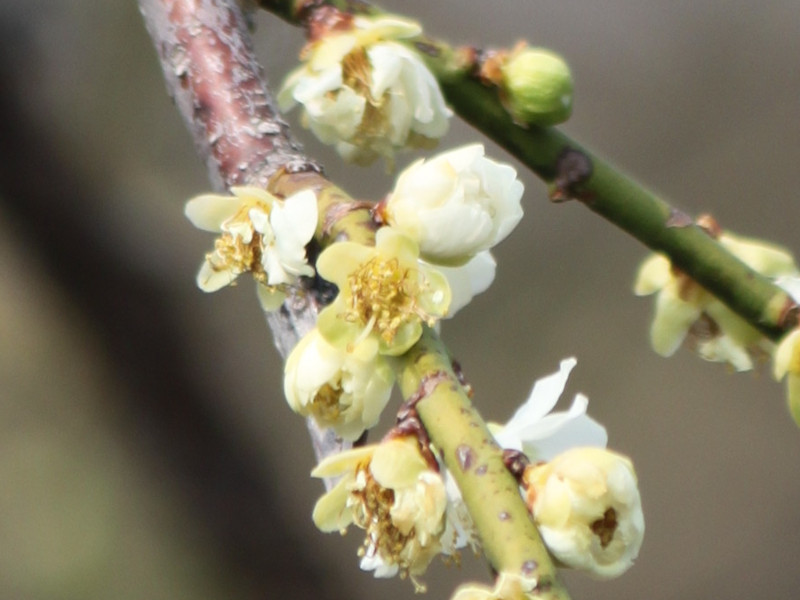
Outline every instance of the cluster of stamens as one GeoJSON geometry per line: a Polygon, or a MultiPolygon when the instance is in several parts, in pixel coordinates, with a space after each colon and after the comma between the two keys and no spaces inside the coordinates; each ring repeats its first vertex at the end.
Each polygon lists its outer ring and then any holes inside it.
{"type": "Polygon", "coordinates": [[[214,250],[206,256],[208,262],[215,271],[230,271],[238,275],[245,272],[251,272],[256,280],[260,282],[266,281],[266,273],[262,264],[262,234],[254,230],[249,217],[250,207],[245,206],[233,217],[223,225],[223,233],[214,241],[214,250]],[[249,242],[245,242],[243,237],[235,230],[244,225],[250,228],[251,234],[249,242]]]}
{"type": "Polygon", "coordinates": [[[414,317],[428,321],[428,315],[421,310],[416,301],[421,291],[418,271],[411,268],[401,268],[398,259],[382,260],[378,258],[373,258],[362,265],[347,278],[351,293],[349,305],[344,317],[347,321],[363,323],[369,330],[376,329],[381,338],[388,343],[392,342],[401,326],[414,317]]]}
{"type": "Polygon", "coordinates": [[[590,529],[600,540],[601,547],[605,549],[610,544],[612,540],[618,524],[616,511],[610,507],[604,513],[602,517],[591,523],[590,529]]]}
{"type": "Polygon", "coordinates": [[[325,383],[318,391],[311,404],[311,411],[324,421],[335,421],[340,417],[341,411],[340,400],[342,389],[333,386],[329,383],[325,383]]]}
{"type": "Polygon", "coordinates": [[[401,557],[403,551],[416,535],[414,527],[406,535],[396,527],[391,518],[391,511],[395,499],[394,490],[381,486],[374,478],[366,464],[358,468],[356,479],[359,484],[357,488],[351,491],[351,500],[354,510],[354,523],[366,531],[365,540],[358,554],[363,557],[367,552],[375,553],[389,563],[397,563],[402,577],[407,575],[409,566],[401,557]]]}

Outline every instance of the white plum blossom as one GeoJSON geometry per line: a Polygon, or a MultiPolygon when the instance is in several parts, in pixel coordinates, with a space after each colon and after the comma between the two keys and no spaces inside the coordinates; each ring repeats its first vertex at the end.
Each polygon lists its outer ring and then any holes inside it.
{"type": "MultiPolygon", "coordinates": [[[[639,269],[634,286],[634,293],[641,296],[656,294],[655,312],[650,331],[652,349],[663,356],[670,356],[687,340],[701,357],[708,361],[728,363],[738,371],[752,370],[754,357],[765,356],[772,350],[772,343],[751,325],[687,275],[673,266],[668,258],[660,254],[654,254],[647,258],[639,269]]],[[[794,277],[798,271],[791,254],[779,246],[758,240],[741,237],[727,232],[717,231],[718,226],[708,217],[701,217],[698,222],[711,224],[709,231],[728,251],[761,275],[778,280],[783,277],[794,277]]]]}
{"type": "Polygon", "coordinates": [[[325,341],[318,329],[314,328],[300,340],[287,359],[284,374],[284,392],[290,407],[301,416],[312,416],[320,427],[330,427],[340,437],[349,441],[357,440],[363,432],[376,424],[390,397],[394,381],[393,372],[383,356],[378,354],[378,344],[373,340],[367,339],[349,351],[333,347],[325,341]]]}
{"type": "Polygon", "coordinates": [[[583,394],[577,394],[568,412],[551,412],[563,391],[570,373],[577,363],[575,357],[561,360],[559,371],[536,381],[528,399],[504,426],[493,423],[488,424],[498,444],[505,449],[523,451],[533,462],[549,460],[568,449],[578,446],[606,447],[607,435],[605,428],[586,414],[588,399],[583,394]]]}
{"type": "Polygon", "coordinates": [[[480,252],[489,249],[504,239],[520,221],[523,215],[521,204],[523,186],[512,167],[486,158],[483,144],[473,144],[442,153],[430,159],[415,162],[400,174],[394,188],[381,209],[381,215],[385,222],[412,237],[419,245],[422,258],[432,263],[457,266],[466,262],[480,252]]]}
{"type": "Polygon", "coordinates": [[[612,578],[620,575],[630,567],[639,553],[645,528],[640,495],[633,465],[628,458],[602,448],[582,447],[568,450],[548,462],[527,467],[523,475],[523,485],[526,489],[526,499],[540,533],[549,551],[565,566],[581,570],[600,578],[612,578]]]}
{"type": "Polygon", "coordinates": [[[305,190],[285,199],[278,198],[263,189],[250,186],[232,187],[233,196],[201,195],[188,201],[185,210],[186,217],[199,229],[222,234],[215,240],[214,250],[208,254],[197,276],[197,284],[203,291],[212,292],[233,284],[241,273],[250,272],[259,284],[257,288],[260,301],[265,310],[275,310],[285,298],[286,286],[294,284],[299,276],[312,276],[315,270],[307,261],[305,246],[312,240],[317,224],[317,199],[313,191],[305,190]]]}
{"type": "Polygon", "coordinates": [[[333,144],[343,159],[361,164],[368,164],[381,155],[392,168],[394,150],[409,147],[430,147],[447,132],[451,112],[446,106],[437,81],[416,53],[397,41],[416,37],[422,30],[418,23],[392,16],[370,18],[357,16],[326,30],[304,50],[305,63],[288,76],[277,97],[281,110],[288,110],[298,104],[303,106],[302,122],[324,143],[333,144]]]}
{"type": "Polygon", "coordinates": [[[449,500],[445,482],[435,461],[431,464],[422,453],[417,438],[412,435],[385,438],[381,443],[355,448],[326,458],[311,472],[314,477],[341,477],[336,486],[318,500],[313,513],[313,519],[318,528],[325,532],[342,531],[352,523],[365,530],[366,536],[360,553],[362,570],[373,570],[375,577],[410,576],[419,590],[424,589],[416,578],[424,573],[432,559],[438,554],[455,554],[459,544],[466,544],[467,535],[459,535],[455,512],[448,510],[449,500]]]}

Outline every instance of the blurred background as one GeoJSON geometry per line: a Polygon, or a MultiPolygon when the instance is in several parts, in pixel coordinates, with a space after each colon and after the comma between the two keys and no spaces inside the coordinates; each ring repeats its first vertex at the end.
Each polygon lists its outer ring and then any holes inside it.
{"type": "MultiPolygon", "coordinates": [[[[206,296],[194,287],[194,275],[212,238],[192,228],[182,215],[184,200],[209,189],[207,176],[163,84],[159,65],[134,1],[6,0],[0,4],[0,371],[0,598],[12,600],[207,598],[398,599],[414,595],[410,582],[377,580],[357,569],[358,531],[343,537],[316,532],[308,516],[323,487],[308,477],[313,461],[303,421],[291,413],[281,395],[282,366],[249,283],[206,296]]],[[[634,457],[648,525],[637,565],[619,580],[599,583],[577,574],[564,574],[574,599],[795,597],[800,586],[800,433],[788,417],[782,386],[772,381],[769,370],[737,375],[682,350],[669,360],[653,354],[646,339],[653,303],[630,294],[634,273],[647,250],[576,203],[551,205],[539,181],[521,168],[527,218],[496,251],[499,267],[494,286],[444,327],[444,336],[476,390],[475,401],[487,418],[504,421],[527,395],[533,380],[556,369],[560,358],[578,356],[563,404],[579,391],[590,396],[590,413],[608,428],[611,446],[634,457]]],[[[521,37],[563,53],[577,80],[574,117],[564,129],[690,214],[712,212],[727,229],[773,240],[798,251],[796,193],[800,160],[800,17],[796,0],[761,3],[713,0],[667,2],[506,0],[487,8],[484,2],[392,0],[382,6],[420,18],[433,36],[485,46],[510,45],[521,37]]],[[[276,85],[293,65],[303,34],[267,14],[259,14],[255,38],[269,81],[276,85]]],[[[308,152],[325,164],[329,175],[358,198],[380,198],[392,185],[380,167],[351,169],[297,128],[308,152]]],[[[425,577],[431,598],[447,598],[460,580],[489,578],[484,562],[465,556],[461,570],[434,563],[425,577]]],[[[441,147],[451,147],[479,137],[458,121],[441,147]]],[[[488,143],[490,156],[511,161],[503,151],[488,143]]]]}

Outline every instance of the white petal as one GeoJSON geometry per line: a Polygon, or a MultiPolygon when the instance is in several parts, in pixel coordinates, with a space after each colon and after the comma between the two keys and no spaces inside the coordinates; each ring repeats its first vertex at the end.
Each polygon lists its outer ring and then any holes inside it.
{"type": "Polygon", "coordinates": [[[205,231],[219,232],[223,223],[235,215],[242,206],[241,200],[237,197],[214,195],[202,195],[189,200],[185,206],[184,213],[194,226],[205,231]]]}
{"type": "Polygon", "coordinates": [[[469,303],[474,296],[486,290],[494,280],[496,268],[496,262],[490,251],[482,251],[463,266],[457,267],[446,267],[438,266],[434,267],[444,275],[450,286],[452,297],[447,317],[451,318],[454,314],[469,303]]]}
{"type": "Polygon", "coordinates": [[[238,274],[229,269],[223,270],[213,268],[207,260],[202,266],[196,277],[196,283],[201,290],[207,292],[214,292],[232,283],[237,278],[238,274]]]}

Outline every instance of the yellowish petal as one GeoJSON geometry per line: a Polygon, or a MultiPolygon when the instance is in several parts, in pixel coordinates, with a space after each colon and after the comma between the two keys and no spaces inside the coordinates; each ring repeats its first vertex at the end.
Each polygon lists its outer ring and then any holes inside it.
{"type": "Polygon", "coordinates": [[[671,263],[667,258],[659,254],[654,254],[644,261],[640,267],[634,285],[634,291],[635,295],[640,296],[653,294],[666,286],[669,281],[672,277],[671,270],[671,263]]]}
{"type": "Polygon", "coordinates": [[[339,476],[350,471],[354,471],[358,464],[369,461],[377,446],[374,444],[348,450],[329,456],[321,461],[311,472],[311,477],[323,478],[339,476]]]}
{"type": "Polygon", "coordinates": [[[316,526],[323,532],[330,532],[339,531],[345,528],[353,522],[352,512],[347,506],[347,502],[350,492],[349,487],[350,481],[346,478],[338,482],[331,491],[320,497],[315,506],[312,514],[312,518],[316,526]]]}
{"type": "Polygon", "coordinates": [[[428,468],[420,452],[416,438],[410,437],[405,437],[385,441],[378,445],[370,464],[370,469],[376,481],[384,487],[395,489],[415,485],[417,478],[422,471],[428,468]]]}

